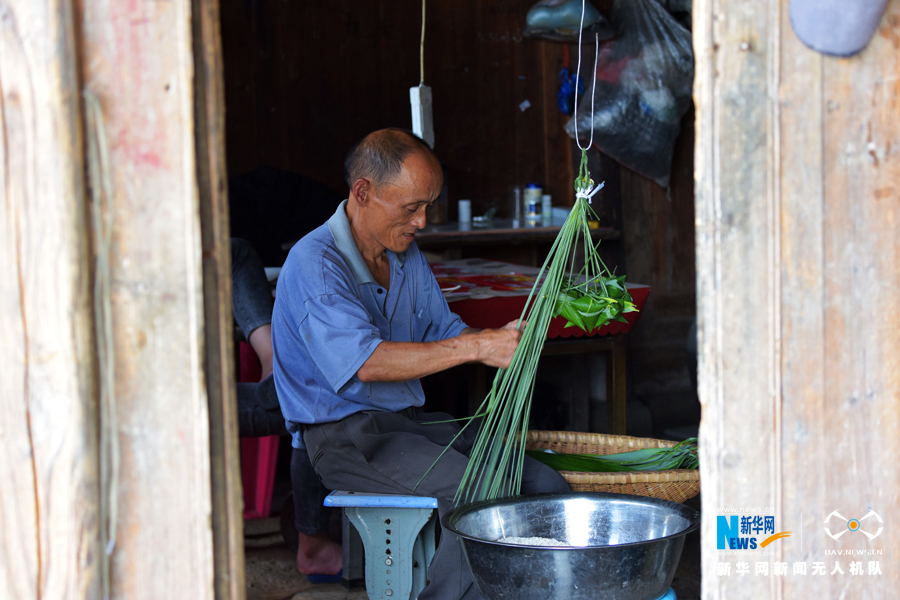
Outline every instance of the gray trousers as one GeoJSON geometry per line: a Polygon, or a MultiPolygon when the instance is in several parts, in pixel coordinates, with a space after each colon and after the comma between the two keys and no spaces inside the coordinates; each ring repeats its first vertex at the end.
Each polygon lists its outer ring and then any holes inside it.
{"type": "MultiPolygon", "coordinates": [[[[458,423],[422,424],[453,418],[443,413],[426,413],[413,408],[396,413],[369,411],[353,414],[337,422],[307,426],[304,438],[312,464],[327,488],[372,493],[392,493],[436,497],[440,517],[454,508],[453,499],[468,462],[468,456],[477,434],[476,425],[469,426],[416,488],[417,483],[461,428],[458,423]]],[[[482,598],[473,583],[460,541],[455,535],[443,534],[428,573],[430,583],[418,597],[422,600],[476,600],[482,598]]],[[[561,492],[571,491],[568,484],[558,472],[526,456],[522,488],[522,494],[561,492]]]]}

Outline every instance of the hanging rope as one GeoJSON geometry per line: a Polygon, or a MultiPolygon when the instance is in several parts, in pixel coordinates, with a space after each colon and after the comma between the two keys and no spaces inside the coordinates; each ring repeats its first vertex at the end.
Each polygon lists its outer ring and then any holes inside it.
{"type": "MultiPolygon", "coordinates": [[[[596,76],[599,54],[599,35],[595,33],[595,52],[594,75],[592,85],[590,123],[590,135],[588,144],[582,148],[578,134],[579,127],[578,120],[578,103],[576,99],[573,118],[576,144],[581,151],[581,157],[578,176],[575,181],[576,199],[586,199],[590,204],[593,196],[603,187],[604,183],[595,186],[588,169],[587,149],[593,145],[593,125],[596,76]]],[[[578,59],[576,75],[576,89],[579,83],[582,51],[582,34],[586,8],[585,4],[586,0],[582,0],[581,28],[579,29],[578,46],[578,59]]]]}
{"type": "Polygon", "coordinates": [[[422,0],[422,23],[420,43],[420,86],[424,84],[424,50],[425,30],[426,0],[422,0]]]}

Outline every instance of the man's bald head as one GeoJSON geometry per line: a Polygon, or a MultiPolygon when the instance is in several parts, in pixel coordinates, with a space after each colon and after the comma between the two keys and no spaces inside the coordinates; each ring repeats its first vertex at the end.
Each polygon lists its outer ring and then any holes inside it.
{"type": "Polygon", "coordinates": [[[430,162],[437,173],[441,172],[439,161],[427,143],[412,133],[398,128],[389,128],[372,132],[355,145],[348,154],[344,164],[348,186],[352,188],[355,181],[361,178],[367,179],[377,186],[393,181],[401,172],[404,161],[412,154],[420,154],[430,162]]]}

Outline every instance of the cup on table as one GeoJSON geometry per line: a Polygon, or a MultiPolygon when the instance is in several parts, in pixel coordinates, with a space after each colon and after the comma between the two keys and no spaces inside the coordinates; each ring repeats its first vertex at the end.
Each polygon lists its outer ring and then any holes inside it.
{"type": "Polygon", "coordinates": [[[518,228],[523,223],[524,217],[524,187],[520,185],[512,185],[510,188],[510,218],[512,219],[514,228],[518,228]]]}
{"type": "Polygon", "coordinates": [[[458,220],[460,224],[469,224],[471,221],[471,200],[467,199],[462,199],[458,201],[458,220]]]}

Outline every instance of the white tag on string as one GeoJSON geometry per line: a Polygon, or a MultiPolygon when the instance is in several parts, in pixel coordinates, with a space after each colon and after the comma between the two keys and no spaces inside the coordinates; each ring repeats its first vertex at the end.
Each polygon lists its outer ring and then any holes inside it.
{"type": "Polygon", "coordinates": [[[425,85],[420,85],[410,88],[410,97],[412,117],[412,128],[413,132],[427,143],[432,149],[434,145],[433,115],[432,110],[432,91],[430,87],[425,85]]]}

